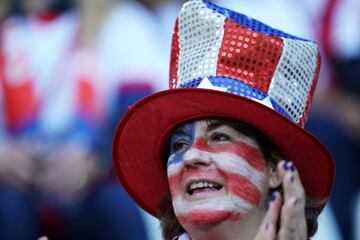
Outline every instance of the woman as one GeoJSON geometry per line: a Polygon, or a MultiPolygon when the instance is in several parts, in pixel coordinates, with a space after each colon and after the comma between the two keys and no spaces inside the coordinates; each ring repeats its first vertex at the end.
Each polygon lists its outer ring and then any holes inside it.
{"type": "Polygon", "coordinates": [[[184,4],[175,25],[170,68],[170,90],[157,93],[145,98],[131,106],[119,125],[115,134],[113,149],[114,165],[121,183],[136,202],[144,209],[161,220],[164,239],[222,239],[306,239],[316,232],[317,218],[330,194],[334,177],[334,162],[328,150],[314,137],[303,129],[318,76],[320,62],[318,49],[315,43],[282,32],[241,14],[217,6],[207,1],[193,0],[184,4]]]}
{"type": "Polygon", "coordinates": [[[169,201],[164,202],[165,206],[162,213],[162,222],[166,240],[173,235],[185,232],[184,228],[198,239],[210,239],[209,235],[216,239],[236,239],[245,228],[246,235],[241,239],[254,239],[254,234],[258,232],[256,240],[267,236],[269,240],[275,237],[277,221],[282,203],[284,203],[284,212],[282,222],[287,223],[287,227],[282,227],[279,235],[284,239],[305,239],[308,228],[310,234],[315,232],[317,225],[316,219],[321,209],[321,202],[307,200],[306,219],[305,223],[305,197],[303,188],[295,167],[292,162],[282,161],[281,153],[271,141],[259,131],[239,121],[220,118],[207,119],[188,122],[177,127],[170,135],[168,143],[167,175],[171,194],[173,212],[169,201]],[[222,232],[217,229],[228,225],[237,230],[222,232]]]}

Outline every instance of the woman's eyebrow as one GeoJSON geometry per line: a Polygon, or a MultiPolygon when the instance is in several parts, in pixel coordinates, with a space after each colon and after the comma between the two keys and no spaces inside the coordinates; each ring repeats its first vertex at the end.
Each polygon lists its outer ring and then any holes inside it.
{"type": "Polygon", "coordinates": [[[208,132],[212,131],[226,124],[222,121],[216,120],[211,120],[207,127],[206,131],[207,129],[207,133],[208,132]]]}
{"type": "Polygon", "coordinates": [[[187,131],[186,131],[184,126],[179,126],[181,127],[178,127],[174,130],[173,131],[171,134],[171,137],[180,136],[188,135],[187,131]]]}

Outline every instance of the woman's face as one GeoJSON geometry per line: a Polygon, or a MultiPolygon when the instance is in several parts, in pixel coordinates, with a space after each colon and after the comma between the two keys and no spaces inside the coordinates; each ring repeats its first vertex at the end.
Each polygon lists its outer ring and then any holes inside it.
{"type": "Polygon", "coordinates": [[[184,124],[176,128],[170,137],[170,152],[167,165],[167,171],[173,206],[176,216],[181,224],[202,225],[212,224],[226,220],[239,220],[249,211],[260,206],[265,194],[267,187],[266,164],[257,142],[251,137],[237,130],[230,124],[221,120],[199,120],[184,124]]]}

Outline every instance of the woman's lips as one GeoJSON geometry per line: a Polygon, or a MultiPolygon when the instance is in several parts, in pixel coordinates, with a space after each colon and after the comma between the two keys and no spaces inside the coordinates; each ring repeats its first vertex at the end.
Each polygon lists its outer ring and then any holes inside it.
{"type": "Polygon", "coordinates": [[[196,180],[198,181],[193,181],[188,184],[187,185],[186,190],[189,195],[192,195],[196,193],[207,192],[213,192],[218,191],[223,187],[222,185],[210,180],[196,180]]]}
{"type": "Polygon", "coordinates": [[[212,168],[207,168],[205,169],[202,168],[198,169],[193,169],[187,170],[177,175],[172,176],[169,180],[169,183],[173,192],[171,193],[174,195],[184,194],[189,197],[200,194],[212,194],[226,188],[226,181],[223,173],[218,170],[220,169],[212,168]]]}

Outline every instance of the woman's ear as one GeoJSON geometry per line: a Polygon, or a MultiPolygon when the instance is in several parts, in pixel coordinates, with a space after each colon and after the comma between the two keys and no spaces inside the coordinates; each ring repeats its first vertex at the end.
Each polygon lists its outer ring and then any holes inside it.
{"type": "Polygon", "coordinates": [[[269,176],[268,180],[269,188],[276,188],[280,186],[281,184],[281,179],[277,169],[277,166],[273,164],[269,164],[268,167],[268,176],[269,176]]]}

